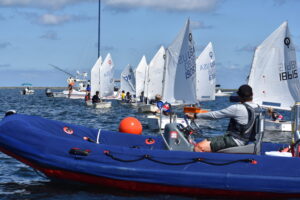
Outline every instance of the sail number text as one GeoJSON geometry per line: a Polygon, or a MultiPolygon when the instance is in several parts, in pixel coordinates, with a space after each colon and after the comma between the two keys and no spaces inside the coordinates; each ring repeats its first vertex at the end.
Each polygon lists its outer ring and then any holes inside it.
{"type": "Polygon", "coordinates": [[[279,71],[280,72],[279,75],[280,81],[288,80],[296,78],[298,78],[298,74],[296,61],[290,61],[290,62],[285,65],[285,66],[282,64],[280,64],[279,71]]]}
{"type": "Polygon", "coordinates": [[[296,69],[294,70],[292,70],[291,74],[290,71],[287,71],[279,73],[280,79],[280,81],[285,80],[296,78],[298,78],[298,74],[296,69]]]}

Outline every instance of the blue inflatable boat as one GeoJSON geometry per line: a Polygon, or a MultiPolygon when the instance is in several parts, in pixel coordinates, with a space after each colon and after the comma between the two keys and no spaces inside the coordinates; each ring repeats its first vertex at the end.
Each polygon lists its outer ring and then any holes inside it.
{"type": "MultiPolygon", "coordinates": [[[[151,136],[137,135],[89,128],[46,119],[40,117],[14,114],[4,118],[0,124],[0,147],[1,151],[11,156],[41,172],[51,179],[66,180],[73,182],[79,182],[134,191],[162,193],[169,193],[187,195],[221,195],[262,197],[266,196],[279,197],[300,197],[300,159],[295,157],[268,156],[265,152],[276,151],[287,146],[283,144],[261,143],[261,147],[256,152],[248,153],[199,153],[190,151],[172,150],[166,144],[166,138],[161,136],[151,136]]],[[[165,128],[171,134],[171,138],[175,138],[176,131],[165,128]]]]}

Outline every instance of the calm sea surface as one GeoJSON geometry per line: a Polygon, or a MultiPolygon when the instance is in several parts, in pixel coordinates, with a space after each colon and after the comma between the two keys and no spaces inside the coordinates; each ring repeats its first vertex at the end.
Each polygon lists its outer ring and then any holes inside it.
{"type": "MultiPolygon", "coordinates": [[[[64,98],[52,98],[46,97],[44,90],[36,90],[34,95],[20,95],[19,89],[0,89],[0,118],[1,120],[7,110],[14,109],[19,113],[31,115],[37,115],[46,118],[89,127],[113,130],[117,130],[120,121],[127,116],[133,116],[139,119],[143,125],[143,134],[158,134],[148,129],[144,114],[137,113],[137,108],[120,104],[116,101],[113,102],[113,107],[109,109],[95,109],[85,106],[84,100],[72,100],[64,98]]],[[[95,188],[91,186],[75,185],[53,182],[39,175],[31,168],[0,152],[0,199],[47,199],[52,200],[75,199],[142,199],[197,199],[193,197],[186,197],[173,195],[149,194],[145,194],[121,191],[115,189],[101,188],[95,188]]],[[[204,123],[203,130],[206,136],[219,135],[225,131],[228,120],[219,120],[208,123],[204,123]]],[[[217,97],[215,101],[202,103],[202,107],[213,110],[221,109],[231,104],[227,97],[217,97]]],[[[265,141],[276,141],[283,142],[289,140],[290,134],[277,132],[276,134],[265,133],[265,141]]],[[[175,107],[174,110],[181,118],[183,109],[175,107]]],[[[285,119],[290,119],[290,113],[284,112],[285,119]]],[[[207,197],[199,197],[202,199],[207,199],[207,197]]]]}

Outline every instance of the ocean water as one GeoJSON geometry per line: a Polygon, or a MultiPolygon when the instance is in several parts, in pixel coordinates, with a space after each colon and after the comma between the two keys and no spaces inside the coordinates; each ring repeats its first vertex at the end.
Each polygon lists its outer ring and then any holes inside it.
{"type": "MultiPolygon", "coordinates": [[[[139,119],[143,126],[143,134],[149,135],[158,133],[152,130],[147,126],[146,115],[137,112],[137,108],[121,104],[117,101],[113,101],[113,107],[108,109],[96,109],[86,106],[83,100],[75,100],[63,98],[50,98],[45,95],[44,90],[36,90],[34,95],[21,95],[19,89],[0,89],[0,119],[2,119],[7,110],[14,109],[19,113],[31,115],[37,115],[46,118],[89,127],[113,130],[118,130],[119,123],[124,117],[133,116],[139,119]]],[[[76,199],[144,199],[207,199],[210,197],[191,197],[163,194],[136,193],[108,188],[95,188],[91,186],[60,183],[51,181],[35,171],[31,168],[0,152],[0,199],[42,199],[53,200],[76,199]]],[[[203,123],[202,128],[205,136],[211,136],[223,134],[229,121],[226,119],[216,121],[211,121],[208,123],[203,123]]],[[[216,110],[229,106],[230,104],[228,97],[217,97],[215,101],[207,102],[203,102],[202,107],[207,109],[216,110]]],[[[265,141],[282,142],[290,141],[291,134],[278,132],[276,133],[265,133],[265,141]]],[[[173,111],[177,113],[178,117],[183,117],[183,107],[173,107],[173,111]]],[[[290,119],[290,112],[282,112],[286,120],[290,119]]]]}

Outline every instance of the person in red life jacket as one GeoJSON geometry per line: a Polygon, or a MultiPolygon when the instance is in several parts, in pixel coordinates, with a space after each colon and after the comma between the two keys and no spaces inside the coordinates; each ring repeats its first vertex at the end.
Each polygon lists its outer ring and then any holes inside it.
{"type": "Polygon", "coordinates": [[[267,113],[271,118],[272,120],[278,122],[283,120],[283,116],[279,113],[275,111],[271,108],[269,108],[267,109],[267,113]]]}

